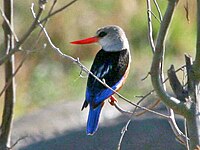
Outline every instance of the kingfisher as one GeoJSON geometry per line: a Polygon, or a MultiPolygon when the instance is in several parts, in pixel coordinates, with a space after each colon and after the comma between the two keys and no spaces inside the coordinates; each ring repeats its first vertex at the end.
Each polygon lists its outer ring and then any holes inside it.
{"type": "Polygon", "coordinates": [[[87,127],[86,131],[87,135],[93,135],[97,131],[100,114],[105,100],[109,98],[112,100],[116,100],[113,95],[116,92],[120,89],[125,82],[129,72],[131,60],[131,57],[129,48],[129,44],[124,31],[118,26],[114,25],[110,25],[101,28],[97,30],[96,35],[92,37],[76,41],[70,42],[73,44],[87,44],[94,43],[98,42],[102,48],[96,55],[93,63],[90,70],[94,74],[89,74],[87,82],[85,101],[84,102],[81,111],[89,105],[89,113],[87,123],[87,127]],[[93,75],[95,75],[97,77],[109,86],[112,90],[107,87],[98,81],[93,75]]]}

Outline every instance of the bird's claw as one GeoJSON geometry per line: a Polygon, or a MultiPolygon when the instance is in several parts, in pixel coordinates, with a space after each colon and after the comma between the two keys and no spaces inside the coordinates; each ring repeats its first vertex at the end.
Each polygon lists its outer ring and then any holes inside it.
{"type": "Polygon", "coordinates": [[[118,102],[116,98],[113,96],[111,96],[109,102],[112,106],[116,105],[114,104],[118,102]]]}

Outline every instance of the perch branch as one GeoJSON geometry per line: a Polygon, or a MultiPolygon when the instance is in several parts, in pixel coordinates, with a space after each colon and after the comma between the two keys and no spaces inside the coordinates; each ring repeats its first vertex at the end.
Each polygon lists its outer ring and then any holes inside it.
{"type": "MultiPolygon", "coordinates": [[[[55,6],[57,2],[57,0],[54,0],[52,5],[48,13],[49,16],[52,12],[53,10],[53,9],[55,6]]],[[[42,31],[42,29],[40,29],[40,32],[38,34],[38,38],[35,44],[35,46],[38,42],[40,38],[42,31]]],[[[46,19],[43,24],[44,28],[45,27],[47,22],[48,22],[48,19],[46,19]]]]}
{"type": "MultiPolygon", "coordinates": [[[[131,101],[120,94],[107,85],[104,81],[101,80],[97,77],[91,72],[90,71],[90,70],[81,63],[80,64],[79,58],[76,59],[71,56],[67,55],[63,53],[62,52],[60,49],[55,46],[51,40],[51,39],[46,30],[43,26],[39,20],[38,19],[39,26],[42,28],[45,35],[50,45],[61,57],[69,60],[78,65],[81,69],[82,70],[88,74],[90,74],[99,82],[103,85],[111,90],[120,98],[132,105],[136,107],[140,108],[144,110],[146,110],[160,116],[166,117],[168,117],[164,115],[155,111],[147,109],[147,108],[140,106],[132,102],[131,101]]],[[[33,3],[31,8],[33,16],[35,19],[35,13],[33,7],[34,9],[34,5],[33,3]]]]}

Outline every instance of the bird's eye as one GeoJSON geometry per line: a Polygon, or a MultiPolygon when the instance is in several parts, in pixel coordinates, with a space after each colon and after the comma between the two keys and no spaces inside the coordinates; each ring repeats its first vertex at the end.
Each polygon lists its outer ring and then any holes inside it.
{"type": "Polygon", "coordinates": [[[101,37],[103,37],[107,35],[107,33],[103,31],[101,32],[100,32],[98,36],[101,37]]]}

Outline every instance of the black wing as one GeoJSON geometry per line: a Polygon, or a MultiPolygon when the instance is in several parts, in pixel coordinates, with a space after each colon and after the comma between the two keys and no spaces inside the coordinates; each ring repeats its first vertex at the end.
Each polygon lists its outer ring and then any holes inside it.
{"type": "MultiPolygon", "coordinates": [[[[121,80],[125,73],[129,63],[129,52],[126,50],[124,50],[116,52],[107,52],[103,50],[100,50],[97,54],[91,68],[91,72],[101,80],[105,80],[106,84],[113,88],[115,91],[116,84],[121,80]]],[[[86,102],[85,102],[83,107],[84,107],[88,106],[85,104],[90,103],[94,104],[93,105],[93,106],[98,105],[113,94],[111,90],[107,88],[99,82],[91,75],[89,75],[87,84],[86,97],[86,102]]]]}

